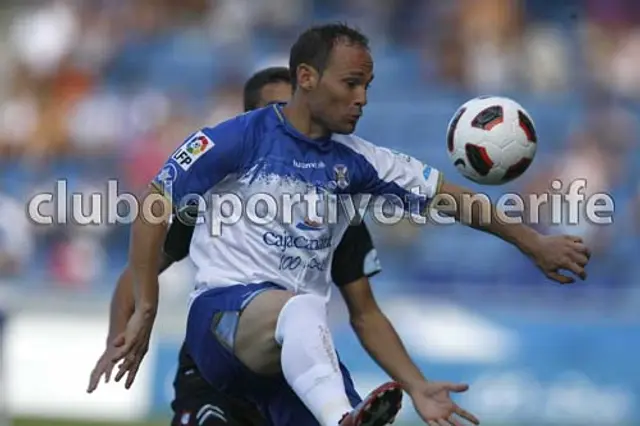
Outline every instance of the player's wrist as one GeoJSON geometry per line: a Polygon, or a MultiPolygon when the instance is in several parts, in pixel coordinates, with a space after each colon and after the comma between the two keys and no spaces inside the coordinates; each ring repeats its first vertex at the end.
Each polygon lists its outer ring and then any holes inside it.
{"type": "Polygon", "coordinates": [[[420,394],[428,384],[426,378],[420,377],[407,382],[400,382],[403,388],[409,395],[413,395],[420,394]]]}
{"type": "Polygon", "coordinates": [[[530,256],[534,254],[536,250],[535,248],[539,242],[540,236],[541,236],[538,232],[531,228],[525,225],[519,225],[516,230],[513,234],[512,239],[513,244],[522,252],[527,255],[530,256]]]}

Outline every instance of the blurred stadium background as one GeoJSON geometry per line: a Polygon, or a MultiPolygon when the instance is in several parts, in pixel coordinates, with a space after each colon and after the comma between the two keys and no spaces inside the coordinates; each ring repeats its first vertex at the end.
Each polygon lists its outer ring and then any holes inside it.
{"type": "MultiPolygon", "coordinates": [[[[376,62],[376,78],[359,132],[377,143],[416,155],[461,182],[446,156],[444,136],[448,120],[462,101],[482,93],[512,96],[532,113],[540,136],[538,156],[526,175],[508,187],[489,188],[491,196],[504,191],[548,191],[550,180],[587,178],[587,194],[605,190],[616,200],[614,225],[539,226],[549,232],[570,231],[586,238],[594,249],[589,281],[565,289],[549,284],[516,250],[484,235],[458,227],[416,229],[409,225],[373,228],[384,272],[374,279],[378,297],[429,377],[470,382],[471,390],[459,400],[488,424],[523,425],[640,425],[640,261],[640,167],[638,121],[640,90],[640,2],[631,0],[63,0],[1,0],[0,5],[0,304],[4,327],[1,349],[0,400],[5,423],[25,426],[76,424],[159,421],[168,425],[168,404],[192,270],[188,261],[173,267],[162,279],[162,304],[152,348],[132,391],[110,383],[89,397],[84,393],[92,365],[103,349],[110,293],[127,255],[127,226],[35,226],[25,218],[24,204],[37,192],[55,192],[57,179],[66,179],[69,193],[105,193],[108,178],[119,179],[119,192],[141,190],[173,148],[194,128],[217,122],[240,111],[243,79],[264,65],[286,65],[289,44],[306,25],[340,18],[358,26],[371,36],[376,62]]],[[[334,328],[339,351],[364,391],[384,376],[364,355],[346,324],[337,320],[334,328]]],[[[401,424],[415,424],[413,412],[407,403],[401,424]]],[[[339,302],[335,303],[337,319],[344,315],[339,302]]]]}

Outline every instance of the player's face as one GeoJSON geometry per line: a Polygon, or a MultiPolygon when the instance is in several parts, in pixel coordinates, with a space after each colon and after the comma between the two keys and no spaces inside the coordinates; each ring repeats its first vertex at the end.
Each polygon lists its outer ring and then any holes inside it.
{"type": "Polygon", "coordinates": [[[363,112],[363,109],[367,102],[367,90],[373,78],[373,60],[368,50],[360,46],[343,43],[339,43],[334,47],[327,66],[315,89],[309,95],[310,106],[312,114],[317,121],[333,133],[348,134],[353,132],[363,112]]]}
{"type": "Polygon", "coordinates": [[[286,103],[290,100],[292,92],[292,87],[289,83],[281,82],[275,83],[270,83],[266,85],[261,89],[260,102],[259,108],[266,106],[273,103],[286,103]]]}

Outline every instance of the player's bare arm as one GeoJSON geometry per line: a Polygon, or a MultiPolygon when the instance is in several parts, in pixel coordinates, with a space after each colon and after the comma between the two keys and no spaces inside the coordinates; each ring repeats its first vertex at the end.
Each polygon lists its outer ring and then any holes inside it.
{"type": "MultiPolygon", "coordinates": [[[[134,284],[132,272],[131,268],[127,265],[117,281],[110,307],[109,326],[107,340],[107,345],[112,344],[114,339],[125,331],[127,323],[135,311],[134,284]]],[[[162,253],[160,263],[158,270],[159,275],[175,262],[170,257],[162,253]]]]}
{"type": "Polygon", "coordinates": [[[365,276],[340,288],[343,297],[347,306],[351,325],[363,346],[372,357],[385,371],[391,377],[402,385],[409,392],[424,382],[425,378],[410,358],[395,330],[376,302],[369,281],[365,276]]]}
{"type": "Polygon", "coordinates": [[[109,327],[104,350],[91,373],[87,392],[92,393],[97,387],[103,375],[105,378],[105,384],[109,382],[115,363],[112,359],[114,355],[117,345],[122,342],[118,337],[125,331],[127,323],[134,312],[133,284],[130,269],[125,268],[118,279],[110,304],[109,319],[109,327]]]}
{"type": "MultiPolygon", "coordinates": [[[[168,219],[171,213],[168,204],[154,202],[151,207],[152,221],[140,216],[132,225],[131,238],[131,244],[129,252],[129,263],[133,276],[136,311],[141,313],[148,317],[154,317],[157,309],[159,288],[158,283],[158,272],[160,264],[162,244],[166,236],[168,219]]],[[[153,184],[145,197],[151,197],[164,194],[153,184]]]]}
{"type": "MultiPolygon", "coordinates": [[[[127,374],[125,385],[127,389],[132,385],[142,360],[148,351],[150,337],[158,306],[159,285],[158,280],[162,243],[166,235],[168,218],[171,212],[164,203],[152,203],[151,210],[153,220],[147,220],[142,217],[138,217],[132,226],[131,235],[131,244],[129,252],[129,265],[131,272],[135,305],[135,310],[128,322],[124,334],[124,341],[111,360],[116,363],[122,360],[115,378],[118,382],[127,374]]],[[[157,196],[161,192],[152,186],[145,196],[157,196]]]]}
{"type": "Polygon", "coordinates": [[[583,242],[581,238],[567,235],[555,236],[546,236],[523,224],[505,224],[499,218],[495,205],[491,209],[491,220],[485,223],[482,219],[482,214],[479,209],[464,209],[463,197],[474,196],[473,191],[445,181],[440,185],[439,194],[449,194],[456,202],[454,210],[450,204],[435,203],[434,207],[440,209],[443,213],[453,215],[458,221],[471,227],[494,235],[514,245],[526,255],[530,257],[548,278],[563,284],[573,283],[575,279],[559,272],[561,269],[570,271],[583,280],[587,277],[585,269],[590,257],[590,250],[583,242]]]}
{"type": "Polygon", "coordinates": [[[468,385],[428,382],[419,369],[411,359],[393,326],[381,310],[373,294],[370,283],[367,277],[363,277],[340,288],[348,309],[351,324],[362,345],[384,371],[404,388],[414,401],[414,404],[424,419],[428,421],[436,410],[421,412],[421,407],[436,405],[441,402],[443,410],[452,411],[467,420],[475,424],[480,423],[476,417],[454,404],[448,399],[447,392],[462,392],[467,390],[468,385]],[[440,393],[443,400],[437,400],[440,393]]]}

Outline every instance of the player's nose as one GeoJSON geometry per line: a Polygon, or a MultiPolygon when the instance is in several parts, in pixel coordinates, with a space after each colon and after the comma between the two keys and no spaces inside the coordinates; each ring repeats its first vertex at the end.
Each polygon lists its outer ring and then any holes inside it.
{"type": "Polygon", "coordinates": [[[359,109],[361,109],[365,106],[366,106],[368,101],[367,97],[367,93],[365,89],[361,89],[356,91],[356,96],[354,102],[355,106],[359,109]]]}

